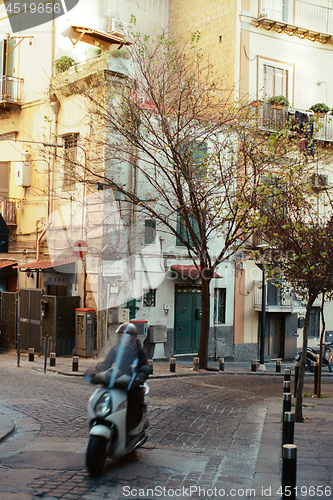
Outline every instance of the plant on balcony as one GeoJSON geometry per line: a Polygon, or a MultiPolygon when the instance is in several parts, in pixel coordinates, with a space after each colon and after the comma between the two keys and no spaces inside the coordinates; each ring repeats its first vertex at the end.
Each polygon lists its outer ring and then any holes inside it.
{"type": "Polygon", "coordinates": [[[258,107],[262,105],[263,104],[263,100],[259,99],[253,101],[249,104],[253,107],[258,107]]]}
{"type": "Polygon", "coordinates": [[[58,74],[63,72],[70,68],[71,66],[75,65],[75,61],[70,57],[65,55],[61,57],[57,59],[56,58],[54,65],[55,65],[56,73],[58,74]]]}
{"type": "Polygon", "coordinates": [[[320,116],[325,116],[325,114],[331,109],[324,103],[317,103],[313,105],[309,108],[309,109],[320,116]]]}
{"type": "Polygon", "coordinates": [[[277,95],[279,96],[274,96],[270,98],[269,97],[268,103],[272,105],[272,107],[278,108],[281,107],[286,106],[290,106],[289,100],[284,96],[282,95],[277,95]]]}

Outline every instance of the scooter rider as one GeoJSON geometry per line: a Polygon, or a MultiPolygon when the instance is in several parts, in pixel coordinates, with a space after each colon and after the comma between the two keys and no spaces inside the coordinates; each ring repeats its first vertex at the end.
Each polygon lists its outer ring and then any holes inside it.
{"type": "MultiPolygon", "coordinates": [[[[97,373],[111,368],[115,361],[119,346],[119,342],[121,338],[122,334],[129,334],[126,350],[131,354],[130,358],[133,359],[133,350],[135,353],[135,358],[137,358],[137,364],[135,368],[135,378],[137,379],[143,384],[148,377],[147,371],[140,369],[147,366],[147,358],[146,353],[137,336],[137,327],[132,323],[123,323],[117,328],[116,332],[119,336],[117,345],[113,346],[108,353],[105,360],[96,365],[95,369],[91,370],[92,369],[87,370],[86,375],[92,376],[97,373]]],[[[140,386],[132,389],[128,390],[127,395],[128,402],[127,409],[127,416],[126,427],[128,432],[136,426],[142,419],[144,404],[144,389],[140,386]]],[[[130,363],[126,361],[126,354],[120,369],[123,373],[127,373],[130,368],[130,363]]]]}

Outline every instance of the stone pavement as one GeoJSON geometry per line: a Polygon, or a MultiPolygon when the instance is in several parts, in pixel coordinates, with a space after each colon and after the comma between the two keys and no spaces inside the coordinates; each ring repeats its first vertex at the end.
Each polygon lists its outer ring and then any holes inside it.
{"type": "MultiPolygon", "coordinates": [[[[325,397],[320,399],[308,397],[304,397],[304,423],[295,425],[295,443],[297,447],[297,498],[313,499],[320,498],[324,499],[333,498],[333,457],[331,416],[333,412],[333,375],[324,368],[323,377],[323,393],[325,397]]],[[[256,464],[252,491],[238,492],[238,496],[225,494],[236,498],[277,499],[281,498],[281,432],[282,390],[284,370],[289,363],[282,363],[281,372],[276,373],[276,366],[274,362],[267,363],[266,370],[253,372],[249,363],[225,362],[225,372],[240,376],[245,373],[252,376],[254,384],[257,377],[272,376],[281,377],[281,404],[276,402],[270,405],[267,410],[263,426],[259,451],[256,464]]],[[[51,367],[49,358],[46,365],[44,357],[35,356],[34,361],[29,361],[27,354],[21,354],[19,362],[20,366],[27,369],[52,371],[64,375],[76,377],[82,376],[87,368],[96,365],[95,359],[79,358],[78,370],[73,372],[73,357],[56,358],[56,366],[51,367]]],[[[154,370],[151,378],[204,376],[208,372],[194,370],[191,361],[177,360],[176,371],[171,373],[169,363],[162,361],[154,361],[154,370]]],[[[10,418],[2,413],[0,408],[0,441],[4,439],[15,430],[14,425],[10,418]]],[[[304,393],[313,393],[313,375],[306,372],[304,393]]],[[[12,352],[1,354],[1,360],[10,362],[12,364],[18,363],[17,354],[12,352]]],[[[218,371],[218,363],[210,363],[210,369],[218,371]]]]}

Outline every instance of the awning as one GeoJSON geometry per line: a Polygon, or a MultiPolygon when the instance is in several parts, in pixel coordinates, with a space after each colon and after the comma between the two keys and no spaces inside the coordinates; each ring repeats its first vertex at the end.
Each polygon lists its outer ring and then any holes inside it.
{"type": "Polygon", "coordinates": [[[76,43],[81,41],[98,47],[108,49],[112,45],[120,45],[120,47],[124,45],[130,45],[131,43],[127,41],[121,36],[105,32],[95,30],[90,28],[79,26],[72,26],[65,30],[62,35],[70,38],[75,47],[76,43]]]}
{"type": "Polygon", "coordinates": [[[24,264],[19,264],[21,265],[15,266],[21,271],[42,271],[67,265],[73,264],[76,260],[73,260],[69,261],[54,261],[56,262],[48,261],[37,261],[24,264]]]}
{"type": "Polygon", "coordinates": [[[17,261],[0,261],[0,269],[1,269],[12,266],[17,265],[17,261]]]}
{"type": "MultiPolygon", "coordinates": [[[[195,279],[199,278],[200,276],[199,269],[200,271],[200,265],[199,267],[198,265],[199,271],[195,265],[173,265],[172,264],[171,269],[176,272],[181,278],[186,279],[186,278],[195,279]]],[[[214,278],[221,278],[223,277],[214,272],[213,277],[214,278]]]]}

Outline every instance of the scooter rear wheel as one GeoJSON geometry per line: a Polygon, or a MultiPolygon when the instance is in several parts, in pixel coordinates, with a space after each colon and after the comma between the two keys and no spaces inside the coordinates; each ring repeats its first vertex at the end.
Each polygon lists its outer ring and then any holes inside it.
{"type": "Polygon", "coordinates": [[[106,457],[106,451],[107,441],[103,436],[91,435],[89,441],[86,454],[86,465],[89,472],[92,476],[96,476],[102,471],[106,457]]]}
{"type": "Polygon", "coordinates": [[[333,372],[333,359],[331,358],[329,362],[329,363],[328,367],[330,372],[333,372]]]}

